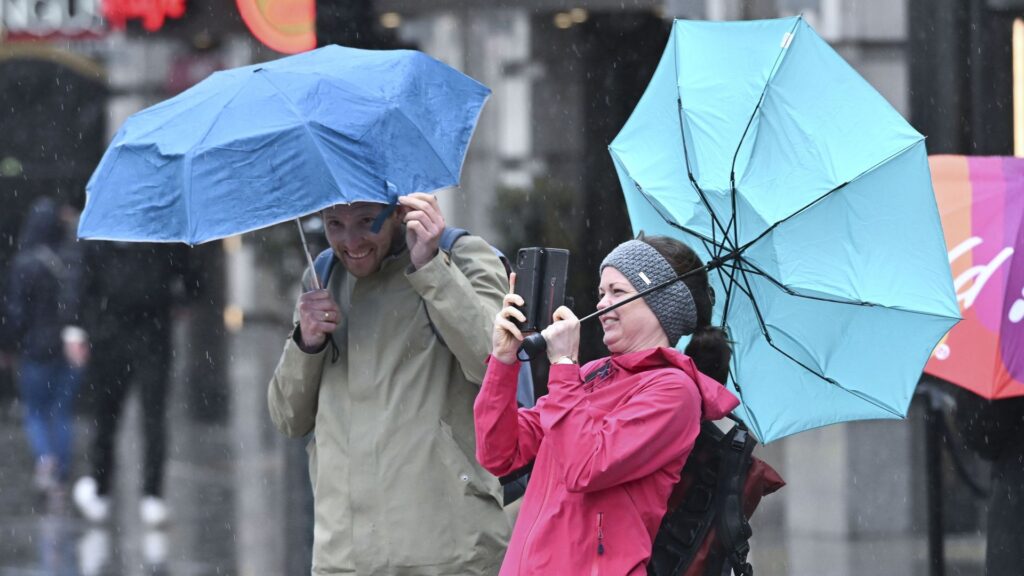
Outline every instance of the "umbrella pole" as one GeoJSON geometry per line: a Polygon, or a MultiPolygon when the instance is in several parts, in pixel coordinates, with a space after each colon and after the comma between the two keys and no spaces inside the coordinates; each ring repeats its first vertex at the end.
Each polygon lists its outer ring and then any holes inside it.
{"type": "Polygon", "coordinates": [[[313,260],[309,250],[307,242],[301,222],[300,218],[296,218],[295,221],[298,227],[303,249],[311,274],[313,286],[315,290],[320,290],[322,287],[314,266],[313,260]]]}
{"type": "Polygon", "coordinates": [[[924,395],[926,402],[925,420],[926,424],[925,438],[926,494],[928,513],[928,543],[930,576],[944,576],[944,544],[941,451],[941,422],[942,414],[937,395],[929,388],[924,395]]]}

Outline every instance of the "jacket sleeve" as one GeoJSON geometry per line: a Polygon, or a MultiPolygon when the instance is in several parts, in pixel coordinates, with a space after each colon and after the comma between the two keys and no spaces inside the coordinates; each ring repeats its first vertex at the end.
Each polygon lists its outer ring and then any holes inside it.
{"type": "Polygon", "coordinates": [[[699,392],[695,386],[679,382],[687,377],[680,372],[662,371],[639,389],[627,400],[606,414],[601,415],[592,409],[584,391],[578,365],[556,365],[551,368],[549,380],[549,395],[540,416],[545,438],[556,461],[564,463],[566,488],[570,492],[589,492],[601,490],[650,475],[690,451],[698,433],[701,409],[699,392]]]}
{"type": "Polygon", "coordinates": [[[494,319],[508,290],[508,282],[504,267],[489,244],[479,237],[466,236],[456,243],[450,256],[442,251],[423,267],[407,274],[407,278],[424,301],[432,323],[439,334],[458,361],[464,374],[470,382],[481,383],[486,369],[485,361],[489,353],[494,319]]]}
{"type": "Polygon", "coordinates": [[[313,354],[307,353],[300,349],[296,341],[298,330],[298,310],[296,305],[295,315],[295,327],[285,343],[283,351],[268,387],[268,406],[271,418],[278,430],[290,437],[302,437],[314,429],[318,405],[319,391],[325,358],[328,354],[329,346],[313,354]]]}
{"type": "Polygon", "coordinates": [[[487,370],[481,389],[474,403],[474,419],[476,434],[476,456],[479,463],[488,471],[496,476],[502,476],[524,467],[535,459],[544,434],[536,409],[519,409],[516,400],[516,389],[520,363],[508,365],[489,357],[487,370]]]}

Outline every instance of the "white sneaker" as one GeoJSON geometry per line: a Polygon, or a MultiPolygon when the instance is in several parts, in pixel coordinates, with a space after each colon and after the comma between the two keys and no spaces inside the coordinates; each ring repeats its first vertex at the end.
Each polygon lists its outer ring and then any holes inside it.
{"type": "Polygon", "coordinates": [[[79,568],[82,576],[96,576],[102,573],[109,560],[110,554],[110,537],[106,530],[101,528],[91,528],[83,534],[78,543],[79,568]]]}
{"type": "Polygon", "coordinates": [[[97,492],[97,484],[94,478],[85,476],[78,479],[73,488],[72,497],[75,504],[82,516],[91,522],[98,523],[104,522],[108,519],[110,506],[108,497],[100,496],[97,492]]]}
{"type": "Polygon", "coordinates": [[[168,546],[167,535],[162,530],[145,530],[142,537],[141,546],[143,559],[146,564],[153,566],[158,566],[162,565],[166,562],[168,554],[168,546]]]}
{"type": "Polygon", "coordinates": [[[144,524],[149,527],[157,527],[162,526],[167,522],[169,514],[168,509],[163,499],[155,496],[144,496],[140,503],[140,516],[144,524]]]}

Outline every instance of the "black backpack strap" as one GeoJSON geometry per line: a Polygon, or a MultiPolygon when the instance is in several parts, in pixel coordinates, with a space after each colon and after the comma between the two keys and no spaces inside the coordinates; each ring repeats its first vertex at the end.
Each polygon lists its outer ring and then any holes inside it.
{"type": "Polygon", "coordinates": [[[717,499],[719,511],[716,520],[716,528],[726,555],[726,560],[737,576],[753,576],[753,569],[747,558],[750,549],[749,540],[752,534],[752,530],[743,512],[742,496],[748,471],[752,461],[752,453],[757,443],[748,431],[736,426],[727,439],[727,449],[723,451],[720,463],[720,467],[717,499]]]}
{"type": "MultiPolygon", "coordinates": [[[[682,473],[692,479],[692,483],[686,491],[683,498],[674,509],[667,510],[655,539],[648,567],[648,576],[682,576],[690,567],[715,521],[719,511],[718,500],[719,476],[722,472],[721,459],[721,444],[727,441],[727,436],[712,423],[704,421],[689,458],[684,466],[682,473]]],[[[710,573],[717,573],[716,567],[722,564],[709,559],[710,573]]]]}

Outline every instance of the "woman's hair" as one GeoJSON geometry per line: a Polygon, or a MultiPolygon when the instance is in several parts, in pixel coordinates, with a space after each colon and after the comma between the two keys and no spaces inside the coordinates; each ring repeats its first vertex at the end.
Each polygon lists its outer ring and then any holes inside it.
{"type": "MultiPolygon", "coordinates": [[[[730,342],[724,330],[711,324],[713,304],[713,294],[705,269],[688,276],[682,280],[691,293],[697,310],[697,327],[685,351],[694,361],[701,372],[724,384],[727,380],[732,350],[730,342]]],[[[651,246],[666,259],[678,276],[702,267],[704,264],[694,250],[682,242],[666,236],[646,236],[642,233],[636,238],[651,246]]]]}

